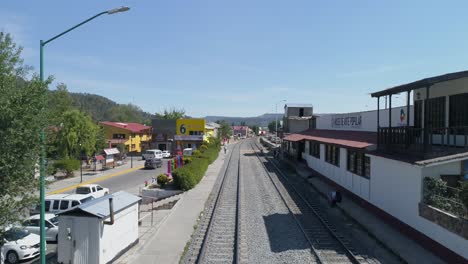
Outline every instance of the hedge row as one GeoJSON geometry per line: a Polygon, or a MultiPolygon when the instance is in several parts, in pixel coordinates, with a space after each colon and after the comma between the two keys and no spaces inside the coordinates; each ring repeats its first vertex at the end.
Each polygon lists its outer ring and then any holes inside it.
{"type": "Polygon", "coordinates": [[[193,153],[190,163],[186,164],[181,168],[174,170],[172,174],[174,182],[178,188],[184,191],[191,189],[198,184],[205,174],[208,167],[218,156],[220,149],[220,145],[218,141],[214,140],[210,140],[211,144],[206,145],[202,145],[200,148],[201,151],[197,151],[193,153]]]}

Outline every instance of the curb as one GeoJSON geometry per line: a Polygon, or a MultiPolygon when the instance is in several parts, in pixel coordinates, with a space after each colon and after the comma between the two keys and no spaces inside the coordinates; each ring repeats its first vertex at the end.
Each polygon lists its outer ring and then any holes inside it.
{"type": "Polygon", "coordinates": [[[145,166],[140,166],[138,167],[132,168],[111,174],[92,179],[81,183],[75,184],[56,190],[49,192],[46,193],[46,195],[57,194],[65,192],[73,189],[79,186],[98,182],[108,179],[125,174],[138,170],[143,168],[145,166]]]}

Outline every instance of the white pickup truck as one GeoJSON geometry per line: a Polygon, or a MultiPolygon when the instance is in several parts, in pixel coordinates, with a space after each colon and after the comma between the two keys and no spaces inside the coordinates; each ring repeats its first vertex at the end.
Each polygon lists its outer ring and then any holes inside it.
{"type": "Polygon", "coordinates": [[[85,184],[87,185],[82,185],[77,187],[75,193],[78,194],[89,194],[93,196],[95,198],[99,198],[110,193],[108,188],[101,187],[100,185],[94,184],[85,184]]]}

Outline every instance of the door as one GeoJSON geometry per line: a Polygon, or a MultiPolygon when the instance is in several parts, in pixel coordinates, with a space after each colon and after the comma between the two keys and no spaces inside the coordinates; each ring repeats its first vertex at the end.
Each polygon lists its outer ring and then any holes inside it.
{"type": "Polygon", "coordinates": [[[297,157],[297,160],[301,160],[302,158],[302,154],[305,150],[305,142],[299,142],[297,157]]]}
{"type": "Polygon", "coordinates": [[[74,234],[73,219],[66,217],[60,217],[59,224],[59,238],[60,243],[57,243],[58,261],[60,263],[69,264],[73,264],[73,254],[74,250],[73,246],[73,242],[75,239],[74,234]]]}
{"type": "Polygon", "coordinates": [[[24,223],[25,229],[30,233],[31,233],[35,234],[40,235],[39,219],[30,219],[24,223]]]}

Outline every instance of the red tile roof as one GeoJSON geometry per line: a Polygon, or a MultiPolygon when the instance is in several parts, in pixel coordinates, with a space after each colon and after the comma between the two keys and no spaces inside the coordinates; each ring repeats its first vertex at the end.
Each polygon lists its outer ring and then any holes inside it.
{"type": "Polygon", "coordinates": [[[104,121],[106,122],[100,122],[100,124],[104,125],[111,126],[123,129],[128,130],[134,133],[138,133],[151,128],[151,126],[147,126],[142,124],[137,123],[133,123],[115,122],[110,122],[104,121]]]}
{"type": "Polygon", "coordinates": [[[283,140],[290,141],[312,140],[326,143],[340,145],[345,147],[360,148],[366,148],[373,145],[377,144],[377,132],[350,131],[346,130],[334,130],[314,129],[310,129],[299,133],[288,135],[283,140]]]}

